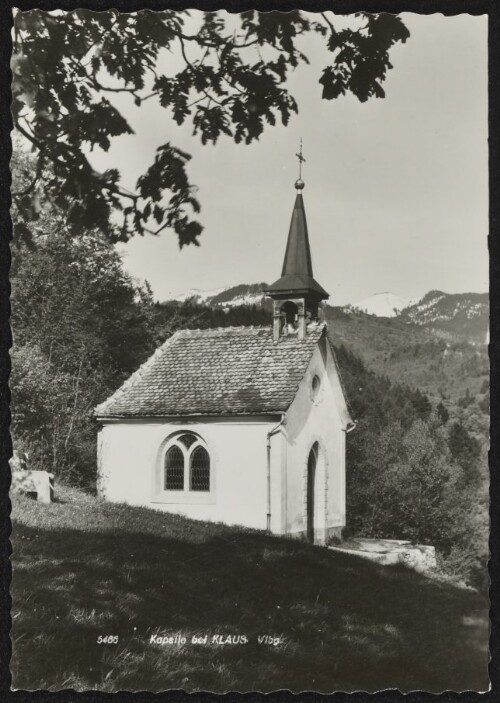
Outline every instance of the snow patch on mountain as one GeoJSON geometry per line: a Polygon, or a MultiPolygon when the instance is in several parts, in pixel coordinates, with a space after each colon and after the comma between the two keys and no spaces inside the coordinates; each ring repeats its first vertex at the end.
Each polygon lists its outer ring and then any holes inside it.
{"type": "Polygon", "coordinates": [[[403,310],[399,319],[404,322],[427,327],[436,334],[462,338],[474,343],[483,344],[487,336],[489,317],[489,297],[487,293],[471,293],[449,294],[434,290],[428,293],[417,303],[403,310]]]}
{"type": "Polygon", "coordinates": [[[235,296],[234,298],[228,301],[222,302],[217,304],[224,308],[240,306],[245,305],[243,306],[261,305],[264,297],[262,293],[253,293],[255,294],[239,295],[235,296]]]}
{"type": "Polygon", "coordinates": [[[412,300],[403,298],[390,292],[384,292],[375,294],[352,305],[352,307],[366,313],[380,317],[396,317],[403,310],[415,302],[412,300]]]}
{"type": "Polygon", "coordinates": [[[486,318],[488,314],[488,296],[484,294],[471,293],[457,294],[447,294],[440,291],[430,291],[417,303],[407,308],[404,312],[404,316],[413,323],[421,325],[431,323],[460,319],[472,320],[476,318],[486,318]]]}
{"type": "Polygon", "coordinates": [[[219,288],[207,290],[192,288],[180,294],[168,293],[166,297],[166,301],[184,302],[191,300],[198,304],[210,302],[211,299],[224,292],[230,289],[232,287],[228,286],[219,288]]]}
{"type": "Polygon", "coordinates": [[[166,301],[183,303],[189,301],[195,304],[208,305],[215,307],[226,309],[241,306],[261,306],[265,297],[263,291],[268,286],[264,283],[258,283],[254,284],[241,284],[234,286],[230,286],[209,290],[202,290],[193,288],[181,294],[169,294],[166,301]]]}

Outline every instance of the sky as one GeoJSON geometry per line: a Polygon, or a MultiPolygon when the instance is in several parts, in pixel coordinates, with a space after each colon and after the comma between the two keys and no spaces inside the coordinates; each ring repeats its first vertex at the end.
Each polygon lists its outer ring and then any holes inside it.
{"type": "MultiPolygon", "coordinates": [[[[96,166],[120,168],[125,186],[131,187],[153,160],[156,147],[168,141],[193,155],[188,170],[191,181],[199,186],[200,220],[205,228],[198,247],[179,248],[175,233],[165,230],[160,236],[135,237],[120,248],[126,269],[136,278],[149,280],[156,299],[163,300],[192,288],[207,290],[244,283],[274,282],[280,275],[295,194],[294,183],[298,174],[297,153],[300,137],[304,146],[304,197],[315,277],[330,294],[330,304],[353,303],[385,290],[405,298],[419,298],[432,288],[451,293],[488,290],[487,17],[460,16],[401,14],[411,35],[407,42],[393,47],[390,57],[393,67],[383,85],[387,97],[362,103],[350,95],[331,101],[322,100],[318,78],[329,57],[319,37],[307,38],[301,46],[312,63],[294,71],[288,87],[299,103],[299,115],[293,115],[288,127],[268,128],[258,142],[248,146],[222,139],[215,145],[202,146],[190,126],[177,127],[169,113],[150,100],[137,109],[127,97],[116,98],[136,134],[118,138],[108,154],[96,156],[96,166]]],[[[164,59],[175,68],[175,55],[164,59]]]]}

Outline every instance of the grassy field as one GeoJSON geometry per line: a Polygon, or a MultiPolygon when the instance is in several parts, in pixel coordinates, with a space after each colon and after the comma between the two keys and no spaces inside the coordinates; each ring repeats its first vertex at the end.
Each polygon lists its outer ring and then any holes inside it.
{"type": "Polygon", "coordinates": [[[13,498],[12,686],[17,689],[52,689],[150,690],[269,691],[284,688],[294,691],[373,690],[386,688],[441,690],[487,690],[487,603],[479,595],[411,572],[402,567],[385,567],[300,542],[270,537],[263,533],[198,522],[145,509],[107,504],[73,490],[59,489],[58,502],[46,506],[22,497],[13,498]],[[150,642],[152,635],[186,637],[186,644],[150,642]],[[98,637],[117,636],[118,643],[98,643],[98,637]],[[192,636],[207,637],[207,644],[192,644],[192,636]],[[223,643],[228,635],[240,637],[239,644],[223,643]],[[258,637],[268,635],[274,640],[259,643],[258,637]]]}

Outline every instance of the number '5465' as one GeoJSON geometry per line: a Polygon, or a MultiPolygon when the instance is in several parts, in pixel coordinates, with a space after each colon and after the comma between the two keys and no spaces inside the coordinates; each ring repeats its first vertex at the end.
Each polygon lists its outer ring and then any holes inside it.
{"type": "Polygon", "coordinates": [[[97,644],[117,644],[118,642],[118,635],[99,635],[97,638],[97,644]]]}

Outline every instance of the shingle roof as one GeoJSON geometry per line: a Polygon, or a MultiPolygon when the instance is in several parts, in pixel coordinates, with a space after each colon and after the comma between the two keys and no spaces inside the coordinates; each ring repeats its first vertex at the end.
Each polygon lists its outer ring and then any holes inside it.
{"type": "Polygon", "coordinates": [[[206,414],[210,415],[267,414],[286,411],[294,398],[317,343],[325,332],[325,323],[314,323],[308,326],[308,333],[302,341],[294,336],[284,337],[274,344],[271,327],[231,327],[214,329],[178,331],[170,338],[109,398],[95,409],[94,413],[97,418],[171,416],[206,414]]]}

